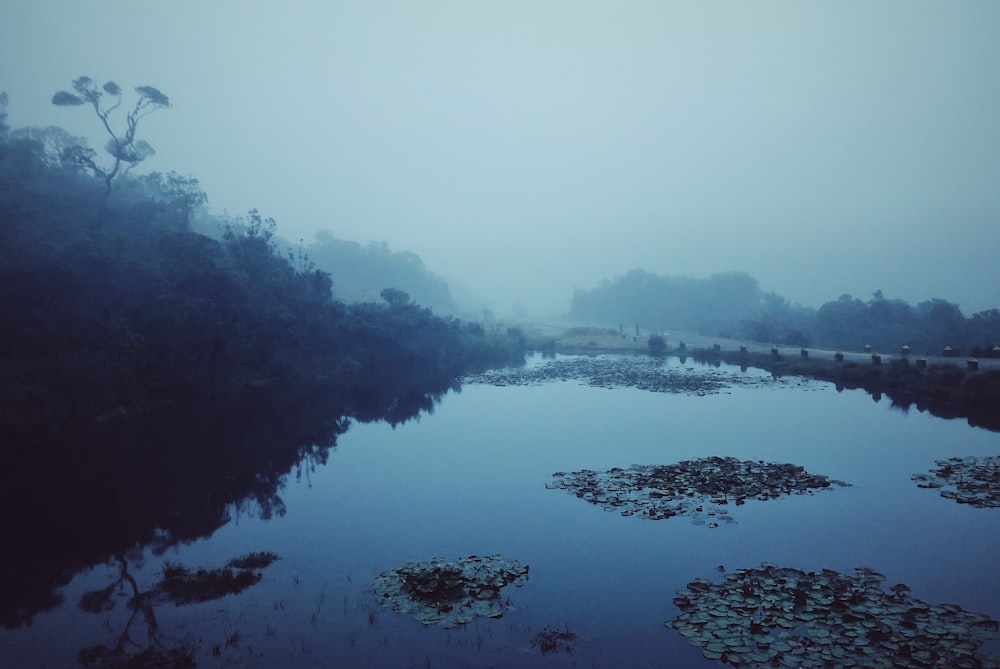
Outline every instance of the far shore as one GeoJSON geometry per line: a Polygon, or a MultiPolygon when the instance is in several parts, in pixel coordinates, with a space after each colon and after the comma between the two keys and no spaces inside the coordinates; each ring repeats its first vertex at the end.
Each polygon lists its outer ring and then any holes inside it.
{"type": "Polygon", "coordinates": [[[832,382],[840,389],[863,389],[879,401],[884,394],[895,405],[905,410],[912,406],[946,418],[967,418],[970,424],[1000,431],[1000,359],[974,359],[963,357],[928,356],[915,354],[847,351],[780,346],[679,332],[650,333],[585,326],[548,325],[521,325],[526,336],[528,348],[545,353],[573,355],[630,354],[652,355],[649,338],[656,333],[664,338],[666,346],[656,355],[689,358],[701,364],[726,364],[763,369],[777,376],[802,376],[832,382]]]}

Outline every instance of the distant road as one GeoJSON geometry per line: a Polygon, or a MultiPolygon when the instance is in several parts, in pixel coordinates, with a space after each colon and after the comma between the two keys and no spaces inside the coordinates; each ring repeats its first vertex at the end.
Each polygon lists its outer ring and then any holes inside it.
{"type": "MultiPolygon", "coordinates": [[[[648,351],[646,341],[651,334],[662,334],[667,340],[668,348],[673,349],[682,340],[691,348],[711,348],[718,343],[723,350],[734,351],[744,344],[749,352],[769,354],[772,345],[749,341],[707,336],[685,331],[666,331],[652,332],[640,329],[639,337],[634,336],[634,329],[625,328],[623,337],[616,329],[573,323],[539,322],[509,323],[521,327],[527,334],[546,339],[553,339],[569,350],[586,352],[590,349],[608,352],[632,353],[648,351]]],[[[944,364],[966,367],[967,356],[947,357],[937,355],[925,357],[929,365],[944,364]]],[[[871,353],[842,350],[846,361],[871,364],[871,353]]],[[[833,359],[836,349],[807,347],[810,357],[822,359],[833,359]]],[[[1000,358],[978,358],[980,369],[1000,368],[1000,358]]],[[[785,357],[798,357],[801,349],[795,346],[778,346],[780,354],[785,357]]],[[[897,348],[893,353],[878,351],[884,364],[903,357],[897,348]]],[[[908,357],[913,360],[920,356],[912,353],[908,357]]]]}
{"type": "MultiPolygon", "coordinates": [[[[694,333],[680,332],[664,332],[671,348],[681,341],[685,341],[689,347],[708,348],[718,344],[725,350],[736,350],[744,344],[749,352],[770,353],[771,345],[754,342],[716,337],[708,337],[694,333]]],[[[936,356],[924,356],[927,360],[928,365],[937,364],[949,364],[966,368],[967,356],[946,357],[938,355],[936,356]]],[[[841,350],[846,360],[862,363],[871,363],[871,353],[841,350]]],[[[832,359],[837,351],[832,349],[806,347],[810,357],[832,359]]],[[[1000,368],[1000,358],[978,358],[980,369],[1000,368]]],[[[778,346],[780,355],[787,357],[796,357],[800,355],[800,346],[778,346]]],[[[892,353],[874,351],[882,356],[883,364],[905,357],[897,350],[892,353]]],[[[907,357],[912,361],[920,355],[912,353],[907,357]]]]}

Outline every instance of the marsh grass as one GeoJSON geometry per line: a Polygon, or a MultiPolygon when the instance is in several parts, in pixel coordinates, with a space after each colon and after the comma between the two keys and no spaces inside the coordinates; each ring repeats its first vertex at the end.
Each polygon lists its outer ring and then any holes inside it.
{"type": "Polygon", "coordinates": [[[278,559],[277,555],[267,552],[246,554],[230,560],[225,567],[214,569],[199,568],[193,572],[185,567],[168,561],[164,562],[162,579],[153,592],[159,592],[175,604],[180,605],[217,599],[229,594],[236,594],[258,583],[263,576],[259,570],[271,564],[278,559]]]}
{"type": "Polygon", "coordinates": [[[543,654],[547,654],[560,651],[569,654],[573,654],[573,644],[577,639],[577,635],[569,629],[568,625],[564,625],[563,629],[547,626],[532,638],[531,647],[536,648],[543,654]]]}

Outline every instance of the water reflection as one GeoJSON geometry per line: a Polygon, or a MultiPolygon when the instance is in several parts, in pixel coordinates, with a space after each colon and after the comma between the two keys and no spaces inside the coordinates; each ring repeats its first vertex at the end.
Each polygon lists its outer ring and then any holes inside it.
{"type": "MultiPolygon", "coordinates": [[[[761,372],[760,380],[715,394],[646,392],[638,385],[592,388],[589,374],[571,381],[508,386],[473,385],[447,397],[430,420],[412,421],[393,430],[386,424],[330,425],[340,447],[331,464],[283,487],[271,513],[288,512],[279,524],[246,517],[170,554],[186,565],[219,564],[245,550],[272,549],[283,557],[267,570],[265,580],[229,602],[155,609],[161,647],[173,639],[196,644],[198,666],[247,666],[251,643],[258,666],[351,666],[513,666],[544,669],[571,666],[722,666],[702,652],[733,639],[727,634],[695,646],[677,629],[662,626],[683,612],[671,599],[698,577],[717,586],[735,568],[768,563],[782,565],[782,578],[831,570],[850,576],[857,565],[869,565],[912,589],[907,606],[951,602],[965,610],[1000,619],[1000,588],[995,569],[1000,518],[995,509],[956,503],[915,485],[910,477],[946,457],[997,453],[997,435],[914,412],[904,416],[860,392],[837,394],[826,384],[777,383],[761,372]],[[741,508],[738,521],[710,531],[682,517],[656,523],[622,517],[544,488],[553,471],[606,470],[635,463],[677,463],[715,456],[754,462],[798,463],[803,469],[854,483],[835,492],[777,499],[741,508]],[[496,553],[531,565],[531,578],[510,593],[512,607],[499,620],[485,616],[447,630],[381,606],[372,589],[373,578],[412,561],[496,553]]],[[[77,650],[98,640],[113,648],[130,614],[119,602],[107,630],[99,629],[103,616],[84,615],[75,607],[83,591],[100,589],[116,578],[109,568],[86,573],[65,588],[67,606],[36,618],[31,629],[0,630],[5,659],[15,666],[71,666],[77,650]]],[[[804,610],[776,578],[774,595],[817,617],[771,633],[804,652],[781,651],[793,662],[820,640],[853,631],[905,637],[903,622],[936,627],[920,616],[863,632],[827,604],[807,598],[825,584],[811,581],[804,610]]],[[[252,443],[283,440],[341,408],[304,410],[302,398],[275,412],[257,404],[236,415],[252,425],[222,427],[252,443]],[[260,439],[253,434],[275,419],[285,426],[260,439]]],[[[141,587],[147,591],[160,562],[151,558],[145,571],[124,553],[141,587]]],[[[146,641],[142,612],[129,627],[133,642],[146,641]]],[[[728,625],[713,594],[709,616],[728,625]]],[[[690,372],[712,379],[720,372],[695,365],[690,372]]],[[[903,606],[897,602],[870,603],[871,589],[863,606],[903,606]]],[[[759,642],[735,653],[764,653],[759,642]]],[[[946,617],[948,625],[965,626],[968,620],[946,617]]],[[[579,369],[603,374],[603,367],[587,364],[579,369]]],[[[118,543],[125,547],[140,533],[132,532],[118,543]]],[[[378,402],[382,408],[420,403],[378,402]]],[[[287,438],[288,448],[310,440],[287,438]]],[[[196,447],[180,446],[190,460],[196,447]]],[[[901,594],[883,587],[887,600],[901,594]]]]}
{"type": "Polygon", "coordinates": [[[361,394],[348,399],[308,397],[301,391],[247,391],[225,406],[209,406],[196,401],[162,408],[141,417],[96,422],[70,436],[59,434],[19,438],[17,450],[0,475],[0,508],[4,508],[5,549],[0,567],[0,625],[11,627],[30,623],[34,615],[63,603],[60,589],[80,571],[118,555],[123,565],[127,555],[142,555],[142,546],[159,556],[170,546],[209,536],[230,520],[233,511],[257,513],[264,518],[284,515],[285,505],[280,493],[287,475],[294,471],[298,477],[326,461],[329,452],[348,425],[347,414],[363,422],[383,420],[395,425],[432,409],[449,387],[443,385],[426,392],[415,382],[402,392],[361,394]]]}
{"type": "MultiPolygon", "coordinates": [[[[261,570],[271,565],[279,556],[268,552],[257,552],[233,558],[223,568],[189,570],[181,565],[165,562],[160,581],[150,590],[141,592],[136,580],[129,571],[129,562],[122,556],[115,557],[119,568],[118,576],[108,585],[85,593],[79,603],[79,608],[87,613],[104,614],[115,608],[119,599],[123,599],[130,614],[117,631],[109,619],[105,623],[105,631],[114,632],[115,641],[111,647],[101,642],[82,647],[77,654],[77,661],[90,669],[138,669],[149,667],[164,669],[187,669],[195,666],[196,648],[192,645],[161,637],[156,611],[157,606],[170,603],[178,606],[218,599],[231,594],[237,594],[262,581],[261,570]]],[[[217,645],[213,650],[214,655],[221,654],[221,649],[217,645]]],[[[233,644],[238,640],[230,636],[226,644],[233,644]]]]}
{"type": "Polygon", "coordinates": [[[127,607],[131,613],[124,624],[115,634],[115,643],[110,647],[102,643],[93,644],[80,649],[77,655],[77,661],[87,667],[102,667],[106,666],[127,667],[159,666],[179,669],[195,666],[193,649],[186,647],[161,647],[160,630],[154,609],[154,599],[140,592],[137,582],[129,572],[127,560],[119,556],[118,561],[120,568],[118,578],[106,587],[85,593],[78,606],[85,612],[99,614],[114,609],[119,593],[128,597],[127,607]],[[127,583],[128,595],[124,592],[127,583]],[[145,634],[139,637],[143,629],[145,634]]]}

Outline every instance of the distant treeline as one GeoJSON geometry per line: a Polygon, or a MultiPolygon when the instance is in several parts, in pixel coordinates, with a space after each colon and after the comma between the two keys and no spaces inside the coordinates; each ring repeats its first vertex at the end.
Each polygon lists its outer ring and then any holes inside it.
{"type": "Polygon", "coordinates": [[[713,275],[706,279],[657,275],[640,269],[634,269],[626,274],[603,282],[593,290],[577,290],[572,299],[570,314],[571,318],[594,323],[620,323],[627,327],[636,322],[644,328],[653,330],[670,328],[712,333],[733,332],[737,324],[744,320],[756,317],[760,310],[761,292],[755,279],[741,271],[713,275]]]}
{"type": "Polygon", "coordinates": [[[636,269],[588,291],[578,290],[572,299],[571,318],[597,323],[632,325],[633,320],[648,330],[674,329],[689,330],[715,336],[726,336],[767,343],[860,350],[867,345],[884,352],[898,351],[905,344],[915,353],[938,354],[948,345],[957,354],[987,356],[1000,341],[1000,310],[992,309],[965,316],[957,304],[938,298],[923,301],[913,306],[903,300],[886,298],[879,290],[867,302],[846,294],[815,309],[792,303],[774,292],[763,292],[754,278],[742,272],[716,274],[704,279],[662,276],[636,269]]]}
{"type": "Polygon", "coordinates": [[[409,293],[415,302],[433,309],[439,313],[454,313],[455,307],[447,283],[441,278],[431,273],[418,255],[408,251],[397,252],[391,251],[385,242],[362,245],[358,242],[339,239],[326,230],[317,235],[317,240],[301,248],[318,268],[330,274],[334,283],[334,293],[340,299],[347,301],[377,301],[380,292],[387,286],[397,287],[409,293]]]}

